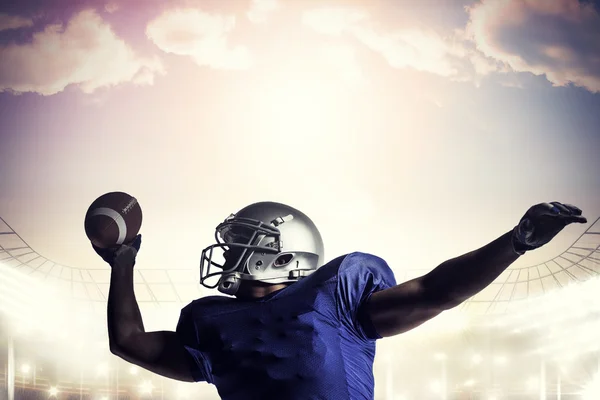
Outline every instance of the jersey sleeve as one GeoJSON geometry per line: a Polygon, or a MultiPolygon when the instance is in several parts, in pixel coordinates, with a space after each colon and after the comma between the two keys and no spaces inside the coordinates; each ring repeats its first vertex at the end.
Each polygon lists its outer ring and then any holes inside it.
{"type": "Polygon", "coordinates": [[[368,315],[362,311],[362,306],[370,297],[374,293],[396,285],[394,274],[386,262],[377,256],[363,253],[353,253],[346,256],[338,271],[338,281],[337,294],[338,310],[342,324],[359,338],[365,340],[372,340],[382,338],[376,331],[368,315]]]}
{"type": "Polygon", "coordinates": [[[208,361],[202,353],[198,350],[199,340],[195,322],[193,316],[194,303],[192,303],[182,309],[179,320],[177,325],[176,332],[186,351],[188,360],[191,370],[193,379],[197,382],[204,381],[212,383],[212,378],[208,361]]]}

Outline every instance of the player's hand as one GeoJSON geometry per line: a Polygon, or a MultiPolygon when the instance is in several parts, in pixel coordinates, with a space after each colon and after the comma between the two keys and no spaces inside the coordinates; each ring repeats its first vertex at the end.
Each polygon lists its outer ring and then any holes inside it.
{"type": "Polygon", "coordinates": [[[514,250],[519,254],[524,254],[526,251],[538,248],[546,244],[553,238],[566,226],[572,223],[586,223],[587,219],[581,216],[582,212],[578,207],[568,204],[564,204],[557,202],[542,203],[532,206],[521,219],[518,225],[513,229],[512,240],[514,250]]]}
{"type": "Polygon", "coordinates": [[[112,266],[116,264],[123,265],[129,264],[134,265],[136,257],[141,245],[141,234],[138,234],[131,243],[118,246],[114,246],[109,248],[100,248],[92,244],[92,246],[98,255],[107,263],[112,266]]]}

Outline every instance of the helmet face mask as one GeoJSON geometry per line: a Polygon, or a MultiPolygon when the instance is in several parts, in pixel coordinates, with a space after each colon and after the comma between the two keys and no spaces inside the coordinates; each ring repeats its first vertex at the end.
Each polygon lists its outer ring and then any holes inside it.
{"type": "Polygon", "coordinates": [[[316,227],[308,217],[296,209],[279,203],[269,202],[261,202],[245,207],[236,214],[232,214],[217,226],[215,233],[216,243],[207,247],[202,251],[200,269],[200,283],[207,288],[216,288],[223,293],[234,295],[238,290],[242,280],[257,281],[274,284],[294,282],[301,278],[310,274],[320,266],[323,260],[323,245],[321,237],[316,227]],[[220,264],[213,260],[214,249],[222,249],[225,262],[220,264]],[[205,281],[214,277],[219,277],[218,282],[211,285],[205,281]],[[217,268],[218,272],[210,272],[213,266],[217,268]]]}

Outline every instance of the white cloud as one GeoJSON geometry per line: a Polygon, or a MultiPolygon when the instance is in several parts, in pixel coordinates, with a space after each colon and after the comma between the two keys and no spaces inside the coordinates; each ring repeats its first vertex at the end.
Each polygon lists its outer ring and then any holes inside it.
{"type": "Polygon", "coordinates": [[[4,13],[0,13],[0,31],[4,31],[7,30],[24,28],[33,26],[33,20],[29,18],[25,18],[17,16],[12,16],[4,13]]]}
{"type": "Polygon", "coordinates": [[[63,91],[69,84],[77,84],[86,93],[90,93],[100,88],[132,81],[138,84],[151,84],[155,75],[164,71],[159,58],[145,58],[137,56],[132,49],[122,39],[118,38],[111,28],[93,10],[86,10],[75,15],[65,27],[61,24],[49,25],[43,31],[35,33],[31,42],[23,45],[12,44],[2,47],[2,57],[0,61],[0,90],[11,90],[15,92],[35,92],[45,95],[51,95],[63,91]]]}
{"type": "Polygon", "coordinates": [[[484,76],[499,70],[498,64],[495,60],[485,56],[478,52],[472,52],[468,57],[470,61],[474,68],[475,72],[479,75],[484,76]]]}
{"type": "Polygon", "coordinates": [[[513,74],[514,75],[506,75],[502,78],[499,81],[500,85],[506,87],[514,88],[523,89],[524,87],[523,83],[513,74]]]}
{"type": "Polygon", "coordinates": [[[248,19],[253,23],[257,24],[266,22],[269,16],[279,8],[279,4],[278,0],[251,0],[250,8],[247,14],[248,19]]]}
{"type": "Polygon", "coordinates": [[[324,44],[320,49],[320,54],[321,58],[327,65],[336,69],[339,73],[340,78],[347,82],[359,83],[363,81],[363,75],[362,70],[356,59],[355,49],[352,46],[340,44],[324,44]]]}
{"type": "Polygon", "coordinates": [[[600,92],[600,16],[592,4],[573,0],[507,0],[497,1],[484,0],[467,9],[470,19],[466,29],[467,35],[486,56],[506,64],[514,71],[545,75],[547,79],[555,85],[562,86],[571,83],[588,89],[593,92],[600,92]]]}
{"type": "Polygon", "coordinates": [[[459,29],[444,37],[437,32],[420,28],[405,27],[397,30],[382,29],[365,11],[353,8],[322,8],[305,11],[302,20],[303,24],[319,33],[335,37],[351,37],[382,56],[393,68],[410,68],[443,76],[455,81],[470,81],[479,85],[482,78],[491,74],[512,74],[516,72],[530,72],[537,75],[544,75],[555,85],[566,85],[570,83],[584,87],[593,92],[600,92],[600,16],[592,4],[571,0],[483,0],[466,8],[470,19],[464,30],[459,29]]]}
{"type": "Polygon", "coordinates": [[[178,9],[165,12],[147,25],[146,32],[148,38],[152,41],[164,52],[191,57],[198,65],[211,67],[217,69],[239,70],[248,69],[253,63],[248,49],[242,46],[229,46],[227,35],[235,28],[235,17],[212,14],[206,13],[196,9],[178,9]]]}
{"type": "Polygon", "coordinates": [[[389,65],[395,68],[413,68],[420,71],[425,71],[444,76],[452,76],[459,73],[452,58],[456,51],[434,32],[427,32],[416,30],[407,30],[390,34],[381,34],[367,28],[355,28],[354,35],[363,43],[373,50],[378,52],[385,58],[389,65]]]}
{"type": "Polygon", "coordinates": [[[383,56],[390,66],[397,68],[412,68],[445,76],[452,76],[458,73],[453,57],[463,56],[463,49],[455,46],[434,32],[415,29],[404,29],[392,32],[383,32],[375,27],[371,22],[367,13],[359,9],[343,8],[323,8],[304,12],[302,19],[304,24],[319,33],[335,36],[346,34],[350,35],[369,48],[383,56]]]}
{"type": "Polygon", "coordinates": [[[343,33],[347,33],[355,24],[368,18],[368,14],[364,10],[349,8],[322,8],[314,10],[305,11],[302,16],[302,23],[317,32],[322,34],[339,36],[343,33]]]}

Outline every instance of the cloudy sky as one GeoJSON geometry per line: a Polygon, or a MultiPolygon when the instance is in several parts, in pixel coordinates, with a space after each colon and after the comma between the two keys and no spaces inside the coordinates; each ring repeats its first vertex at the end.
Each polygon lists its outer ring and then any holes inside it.
{"type": "MultiPolygon", "coordinates": [[[[232,212],[254,201],[271,200],[290,204],[311,216],[324,234],[327,260],[356,249],[384,257],[393,269],[430,269],[447,259],[482,246],[512,228],[531,205],[548,200],[577,204],[592,223],[600,214],[600,16],[598,3],[577,0],[417,1],[400,0],[338,1],[229,0],[125,1],[14,0],[2,2],[0,18],[0,215],[38,252],[62,264],[98,268],[103,262],[92,252],[83,230],[83,217],[90,202],[107,191],[121,190],[138,197],[144,213],[142,250],[138,258],[138,267],[197,267],[201,249],[212,243],[214,227],[232,212]]],[[[563,251],[589,224],[569,227],[549,245],[516,261],[523,265],[543,261],[563,251]]]]}

